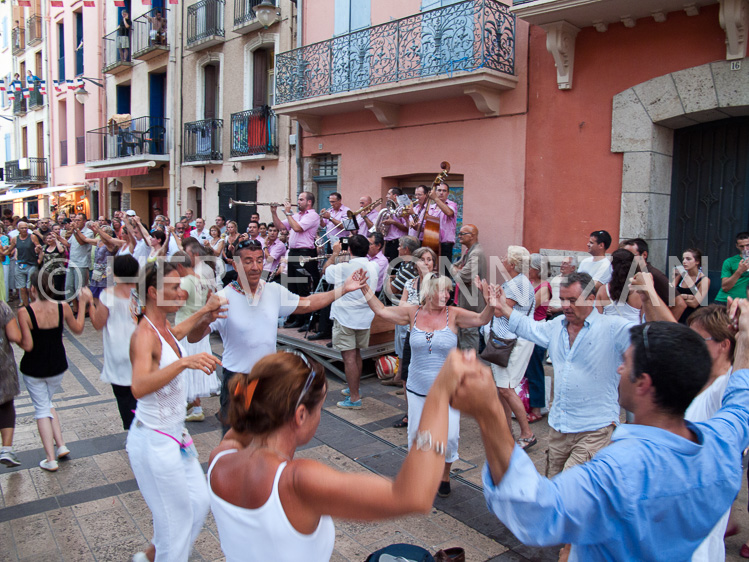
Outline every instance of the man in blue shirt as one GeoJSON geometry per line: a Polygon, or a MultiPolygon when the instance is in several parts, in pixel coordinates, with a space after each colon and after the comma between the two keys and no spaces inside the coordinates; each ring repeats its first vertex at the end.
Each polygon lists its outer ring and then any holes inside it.
{"type": "Polygon", "coordinates": [[[619,391],[621,406],[633,412],[638,423],[618,427],[613,433],[612,444],[597,453],[592,460],[564,471],[550,480],[539,475],[528,455],[516,446],[495,393],[489,369],[480,364],[464,377],[450,404],[477,419],[488,458],[483,475],[484,492],[489,508],[524,544],[545,546],[569,542],[573,545],[569,560],[687,560],[733,501],[742,483],[741,451],[749,445],[749,353],[749,303],[742,301],[735,303],[741,312],[733,373],[719,413],[707,422],[694,424],[683,419],[684,411],[707,381],[712,363],[702,336],[676,323],[655,322],[630,328],[631,343],[618,370],[620,376],[619,391]]]}

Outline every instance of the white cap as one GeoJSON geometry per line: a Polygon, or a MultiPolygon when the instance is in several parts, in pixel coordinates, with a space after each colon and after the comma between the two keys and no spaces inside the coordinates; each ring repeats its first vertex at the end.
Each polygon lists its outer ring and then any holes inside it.
{"type": "Polygon", "coordinates": [[[136,216],[136,212],[133,210],[131,209],[126,211],[126,215],[131,216],[136,216]]]}

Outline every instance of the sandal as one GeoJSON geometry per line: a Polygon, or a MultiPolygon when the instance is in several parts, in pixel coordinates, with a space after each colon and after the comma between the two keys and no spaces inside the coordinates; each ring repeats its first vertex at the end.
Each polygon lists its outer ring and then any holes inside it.
{"type": "Polygon", "coordinates": [[[394,428],[407,428],[408,426],[408,417],[406,416],[401,420],[399,421],[394,424],[393,425],[394,428]]]}
{"type": "Polygon", "coordinates": [[[516,443],[524,450],[528,449],[537,443],[537,440],[534,434],[530,438],[519,438],[516,443]]]}
{"type": "Polygon", "coordinates": [[[530,413],[528,414],[527,415],[527,419],[529,424],[534,423],[539,421],[544,418],[543,414],[538,414],[530,413]]]}
{"type": "Polygon", "coordinates": [[[380,381],[380,385],[401,387],[403,382],[399,379],[400,380],[396,380],[393,378],[389,379],[384,379],[380,381]]]}

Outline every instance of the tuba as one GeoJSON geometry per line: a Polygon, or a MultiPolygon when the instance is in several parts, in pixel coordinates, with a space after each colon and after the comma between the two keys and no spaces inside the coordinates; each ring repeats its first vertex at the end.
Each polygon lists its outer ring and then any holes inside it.
{"type": "Polygon", "coordinates": [[[386,202],[386,206],[380,210],[372,226],[369,230],[370,235],[376,232],[380,232],[384,237],[389,229],[389,225],[385,224],[385,220],[398,216],[397,213],[398,208],[396,203],[389,199],[386,202]]]}

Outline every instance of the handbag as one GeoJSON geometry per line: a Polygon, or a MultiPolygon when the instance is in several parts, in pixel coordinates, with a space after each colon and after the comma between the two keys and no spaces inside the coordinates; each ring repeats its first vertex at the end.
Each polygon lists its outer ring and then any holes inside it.
{"type": "MultiPolygon", "coordinates": [[[[517,338],[510,339],[500,338],[496,337],[493,331],[494,316],[490,324],[490,336],[486,342],[486,347],[480,354],[480,358],[488,362],[504,368],[508,365],[511,354],[517,342],[517,338]]],[[[529,316],[534,307],[532,303],[526,316],[529,316]]]]}

